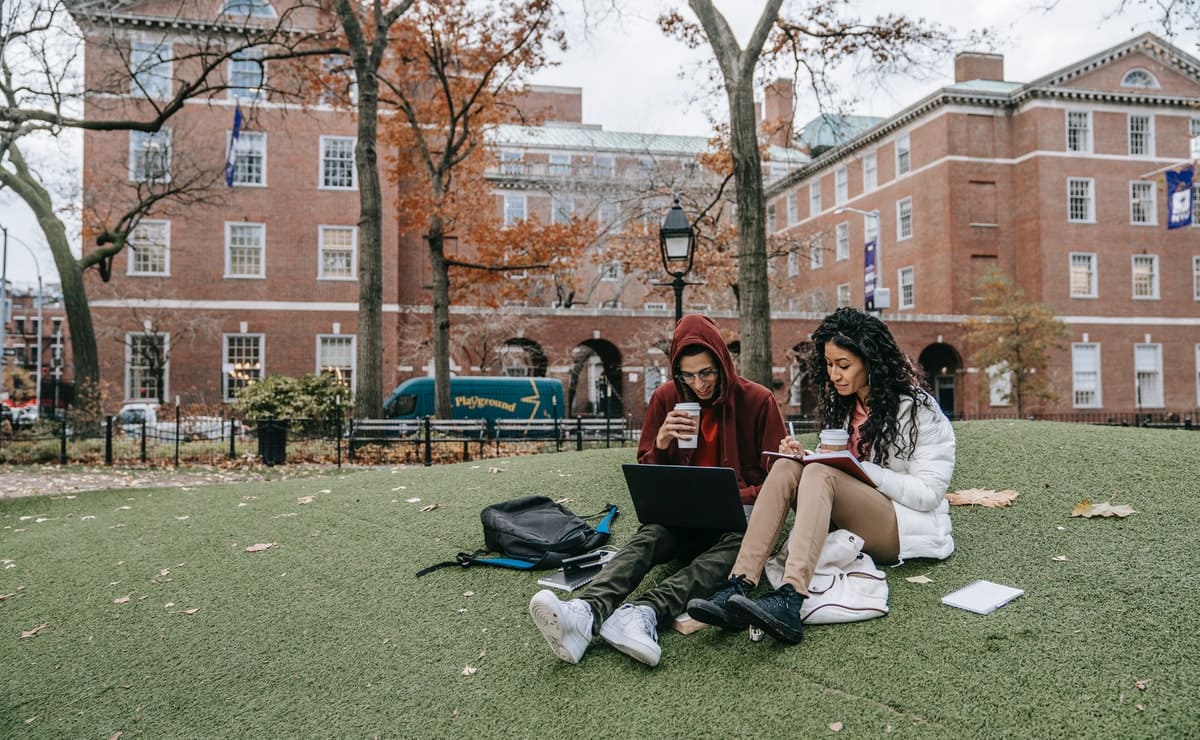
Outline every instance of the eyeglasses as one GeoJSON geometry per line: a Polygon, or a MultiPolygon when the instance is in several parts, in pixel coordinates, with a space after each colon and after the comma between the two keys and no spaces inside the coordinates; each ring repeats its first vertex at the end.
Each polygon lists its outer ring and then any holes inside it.
{"type": "Polygon", "coordinates": [[[696,373],[680,372],[675,375],[676,379],[684,383],[689,383],[698,378],[702,380],[709,380],[719,375],[719,370],[714,367],[708,367],[696,373]]]}

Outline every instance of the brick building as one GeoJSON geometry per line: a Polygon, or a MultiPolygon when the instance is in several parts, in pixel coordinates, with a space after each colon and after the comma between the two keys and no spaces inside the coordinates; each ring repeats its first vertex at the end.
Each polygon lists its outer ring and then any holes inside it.
{"type": "MultiPolygon", "coordinates": [[[[960,321],[972,311],[973,282],[988,264],[1013,274],[1032,299],[1051,303],[1071,326],[1074,346],[1050,369],[1069,409],[1194,408],[1198,402],[1200,259],[1195,232],[1130,222],[1162,209],[1139,183],[1154,182],[1152,172],[1188,157],[1188,135],[1196,132],[1200,73],[1194,60],[1154,37],[1143,36],[1028,84],[1003,81],[1001,58],[968,53],[957,60],[955,82],[885,120],[853,118],[811,149],[815,160],[782,148],[771,151],[768,220],[773,239],[808,245],[773,264],[773,352],[785,414],[806,413],[813,407],[792,355],[823,315],[838,304],[862,305],[864,226],[879,230],[879,286],[892,294],[884,313],[904,348],[924,367],[946,410],[969,415],[995,410],[961,346],[960,321]],[[1135,354],[1143,397],[1134,399],[1135,354]],[[1150,398],[1155,367],[1162,399],[1150,398]]],[[[102,377],[116,400],[181,396],[185,402],[223,402],[240,385],[273,373],[335,372],[353,380],[358,288],[356,255],[358,211],[351,116],[319,101],[299,107],[259,96],[261,67],[234,61],[226,74],[244,84],[227,97],[190,104],[161,134],[86,133],[84,196],[97,208],[115,185],[133,186],[155,167],[221,172],[236,102],[246,114],[233,187],[202,203],[149,215],[115,263],[112,283],[88,282],[100,344],[102,377]]],[[[662,347],[673,326],[671,291],[614,271],[601,238],[584,258],[584,291],[565,297],[544,276],[528,275],[527,300],[499,309],[452,305],[455,373],[547,374],[565,380],[571,413],[601,412],[601,392],[612,411],[639,422],[647,395],[666,377],[662,347]]],[[[581,122],[581,91],[574,88],[531,87],[526,103],[551,113],[542,127],[503,127],[495,133],[494,206],[508,218],[588,213],[602,223],[638,218],[660,223],[668,204],[640,196],[655,178],[686,188],[705,138],[610,132],[581,122]]],[[[400,232],[393,212],[384,222],[384,302],[386,383],[431,372],[427,251],[419,235],[400,232]]],[[[123,3],[109,21],[128,42],[128,59],[157,55],[135,91],[89,99],[88,105],[145,107],[170,88],[170,49],[204,28],[216,35],[232,11],[274,12],[265,0],[211,0],[210,21],[183,20],[163,3],[123,3]]],[[[763,103],[764,136],[782,144],[796,141],[787,87],[771,84],[763,103]]],[[[698,288],[686,292],[687,309],[710,312],[736,344],[737,316],[732,295],[698,288]]],[[[86,75],[96,82],[129,61],[88,46],[86,75]]],[[[385,176],[385,205],[397,194],[385,176]]]]}
{"type": "Polygon", "coordinates": [[[921,363],[943,406],[960,414],[980,415],[1004,410],[994,391],[1008,383],[1002,372],[981,383],[987,369],[972,367],[961,343],[960,321],[972,312],[979,279],[990,266],[1009,275],[1031,301],[1048,304],[1070,329],[1070,347],[1047,368],[1061,402],[1055,412],[1193,412],[1200,404],[1200,229],[1166,229],[1162,171],[1193,161],[1200,138],[1200,62],[1148,33],[1028,83],[1005,81],[1001,55],[965,53],[955,59],[955,82],[829,149],[770,190],[774,212],[788,216],[777,221],[777,236],[801,234],[821,242],[808,264],[788,266],[798,286],[792,301],[822,301],[832,293],[838,305],[864,305],[864,243],[877,241],[876,285],[891,295],[884,314],[906,350],[921,363]]]}

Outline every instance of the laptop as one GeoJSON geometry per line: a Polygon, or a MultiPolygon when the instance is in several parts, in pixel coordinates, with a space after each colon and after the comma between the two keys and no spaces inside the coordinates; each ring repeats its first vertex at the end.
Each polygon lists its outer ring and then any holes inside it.
{"type": "Polygon", "coordinates": [[[624,464],[622,468],[638,519],[643,524],[660,524],[668,527],[742,532],[746,530],[747,518],[746,511],[741,502],[736,474],[733,468],[690,466],[637,464],[624,464]]]}

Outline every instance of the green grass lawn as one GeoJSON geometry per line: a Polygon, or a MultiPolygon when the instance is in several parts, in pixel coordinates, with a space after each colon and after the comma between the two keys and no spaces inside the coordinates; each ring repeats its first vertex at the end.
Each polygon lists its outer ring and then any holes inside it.
{"type": "Polygon", "coordinates": [[[710,629],[688,636],[664,632],[662,665],[652,670],[597,642],[578,667],[556,660],[526,615],[537,575],[482,567],[442,569],[417,581],[418,569],[483,544],[478,510],[489,503],[534,492],[569,498],[576,513],[592,513],[610,501],[622,505],[612,542],[619,546],[637,527],[618,466],[634,457],[632,448],[550,454],[428,468],[350,471],[325,477],[188,489],[123,490],[0,503],[0,595],[13,594],[0,602],[0,737],[163,737],[821,737],[837,722],[844,737],[1179,737],[1200,734],[1200,626],[1195,529],[1200,516],[1200,434],[1025,421],[959,423],[959,463],[952,488],[1015,488],[1021,495],[1008,509],[955,508],[952,513],[958,550],[946,562],[912,561],[889,571],[891,615],[869,622],[807,629],[802,645],[786,646],[710,629]],[[941,596],[979,577],[1021,587],[1027,594],[987,617],[940,605],[941,596]],[[1126,519],[1071,519],[1071,507],[1082,498],[1131,504],[1139,513],[1126,519]],[[924,573],[934,581],[920,586],[904,579],[924,573]],[[278,543],[264,552],[244,552],[256,543],[278,543]]]}

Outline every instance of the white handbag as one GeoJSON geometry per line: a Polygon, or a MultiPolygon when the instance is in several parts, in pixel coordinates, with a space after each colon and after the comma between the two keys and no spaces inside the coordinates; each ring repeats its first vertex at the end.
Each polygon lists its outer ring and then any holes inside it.
{"type": "MultiPolygon", "coordinates": [[[[885,615],[888,611],[888,589],[885,573],[877,569],[871,557],[862,551],[862,539],[848,530],[841,529],[828,533],[809,587],[809,595],[804,601],[801,608],[802,621],[807,624],[825,624],[861,621],[885,615]]],[[[765,568],[765,575],[772,588],[778,588],[782,583],[788,548],[786,540],[781,547],[768,561],[765,568]]]]}

